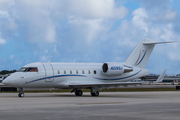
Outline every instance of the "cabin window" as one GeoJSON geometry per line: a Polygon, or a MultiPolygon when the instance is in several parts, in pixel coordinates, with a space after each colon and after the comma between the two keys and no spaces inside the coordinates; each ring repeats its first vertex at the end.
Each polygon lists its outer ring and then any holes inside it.
{"type": "Polygon", "coordinates": [[[82,70],[82,74],[84,74],[84,70],[82,70]]]}
{"type": "Polygon", "coordinates": [[[70,70],[70,74],[72,74],[72,70],[70,70]]]}
{"type": "Polygon", "coordinates": [[[64,69],[64,74],[66,74],[66,71],[64,69]]]}
{"type": "Polygon", "coordinates": [[[36,67],[24,67],[19,70],[17,71],[20,72],[38,72],[38,68],[36,67]]]}
{"type": "Polygon", "coordinates": [[[91,74],[91,72],[92,71],[88,70],[88,73],[91,74]]]}
{"type": "Polygon", "coordinates": [[[60,73],[59,69],[57,73],[60,74],[60,73]]]}
{"type": "Polygon", "coordinates": [[[78,70],[76,70],[76,74],[78,74],[78,70]]]}
{"type": "Polygon", "coordinates": [[[96,70],[94,70],[94,74],[96,74],[96,70]]]}

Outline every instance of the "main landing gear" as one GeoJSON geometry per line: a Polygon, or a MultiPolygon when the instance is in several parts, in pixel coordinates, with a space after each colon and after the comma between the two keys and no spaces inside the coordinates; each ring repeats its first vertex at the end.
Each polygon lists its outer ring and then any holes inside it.
{"type": "Polygon", "coordinates": [[[18,97],[24,97],[24,93],[23,88],[19,88],[19,92],[18,97]]]}
{"type": "MultiPolygon", "coordinates": [[[[90,88],[91,90],[90,94],[91,92],[91,96],[97,96],[95,97],[99,96],[99,91],[98,91],[93,87],[90,88]]],[[[82,96],[83,94],[82,90],[79,90],[76,88],[72,90],[71,93],[74,92],[76,96],[82,96]]]]}
{"type": "Polygon", "coordinates": [[[83,94],[82,90],[74,89],[71,91],[71,93],[74,92],[76,96],[82,96],[83,94]]]}
{"type": "Polygon", "coordinates": [[[99,91],[98,91],[94,88],[92,86],[91,91],[91,96],[97,96],[95,97],[99,96],[99,91]]]}

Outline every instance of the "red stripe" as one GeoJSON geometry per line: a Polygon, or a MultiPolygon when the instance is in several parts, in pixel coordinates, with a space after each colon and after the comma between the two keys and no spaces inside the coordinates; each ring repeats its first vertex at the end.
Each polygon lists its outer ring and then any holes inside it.
{"type": "Polygon", "coordinates": [[[141,51],[140,49],[140,53],[138,58],[135,64],[133,65],[136,65],[139,60],[139,59],[141,55],[141,51]]]}

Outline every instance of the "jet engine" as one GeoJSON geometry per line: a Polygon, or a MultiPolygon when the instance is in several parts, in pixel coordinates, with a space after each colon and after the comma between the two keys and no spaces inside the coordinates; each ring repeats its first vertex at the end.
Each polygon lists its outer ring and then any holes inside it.
{"type": "Polygon", "coordinates": [[[133,71],[133,68],[129,66],[124,65],[117,63],[104,63],[102,66],[102,70],[103,74],[108,75],[121,75],[121,74],[133,71]]]}

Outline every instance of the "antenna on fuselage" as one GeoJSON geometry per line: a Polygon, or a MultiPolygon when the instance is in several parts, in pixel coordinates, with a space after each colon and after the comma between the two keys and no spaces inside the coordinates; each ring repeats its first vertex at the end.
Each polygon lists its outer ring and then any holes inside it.
{"type": "Polygon", "coordinates": [[[49,64],[51,62],[51,58],[48,62],[49,64]]]}
{"type": "Polygon", "coordinates": [[[73,62],[74,64],[76,60],[74,60],[73,62]]]}

